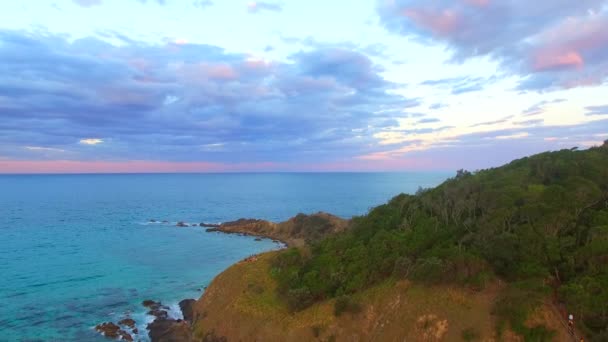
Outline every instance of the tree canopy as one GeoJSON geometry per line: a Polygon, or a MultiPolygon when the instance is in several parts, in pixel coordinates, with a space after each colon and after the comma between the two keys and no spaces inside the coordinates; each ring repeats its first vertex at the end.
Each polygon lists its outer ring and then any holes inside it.
{"type": "Polygon", "coordinates": [[[432,284],[446,283],[481,288],[492,278],[500,278],[508,283],[496,305],[496,313],[502,323],[506,323],[525,336],[541,336],[544,332],[524,327],[523,322],[535,302],[552,294],[579,317],[579,326],[586,334],[600,338],[607,336],[608,316],[608,142],[602,146],[580,151],[574,149],[545,153],[514,161],[502,167],[475,172],[460,170],[455,177],[432,189],[421,189],[414,195],[400,194],[385,204],[372,209],[367,215],[353,218],[352,228],[346,232],[334,235],[314,244],[307,250],[291,249],[277,255],[272,272],[279,284],[278,290],[292,310],[300,310],[320,300],[347,296],[391,278],[404,278],[432,284]]]}

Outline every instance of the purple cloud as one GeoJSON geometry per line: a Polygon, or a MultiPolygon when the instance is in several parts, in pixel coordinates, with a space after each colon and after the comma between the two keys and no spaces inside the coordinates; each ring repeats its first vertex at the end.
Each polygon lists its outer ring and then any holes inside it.
{"type": "Polygon", "coordinates": [[[518,87],[523,90],[540,90],[577,87],[602,84],[608,77],[608,4],[607,0],[543,0],[532,2],[520,0],[505,1],[485,0],[396,0],[381,2],[378,9],[383,23],[389,30],[427,42],[441,42],[449,47],[455,60],[461,61],[478,56],[489,56],[499,61],[505,71],[526,77],[518,87]]]}
{"type": "Polygon", "coordinates": [[[390,92],[396,86],[380,77],[380,69],[361,53],[344,49],[322,48],[293,55],[289,63],[251,59],[245,54],[229,53],[218,47],[198,44],[149,45],[124,38],[125,45],[115,46],[93,37],[71,42],[59,36],[0,31],[0,155],[11,158],[50,158],[52,151],[64,151],[62,158],[107,160],[123,159],[228,162],[236,159],[246,162],[272,161],[286,162],[297,160],[301,162],[331,160],[352,157],[378,149],[374,134],[388,127],[395,127],[403,109],[418,104],[417,99],[408,99],[390,92]],[[84,139],[98,139],[103,142],[91,146],[78,143],[84,139]],[[24,145],[37,148],[25,152],[24,145]]]}
{"type": "Polygon", "coordinates": [[[263,11],[271,11],[278,12],[282,11],[282,5],[281,5],[277,3],[273,3],[261,1],[253,1],[248,4],[247,7],[248,12],[253,13],[257,13],[263,11]]]}
{"type": "Polygon", "coordinates": [[[73,0],[73,2],[81,6],[86,7],[90,7],[101,4],[101,0],[73,0]]]}
{"type": "Polygon", "coordinates": [[[608,115],[608,105],[602,105],[600,106],[590,106],[586,107],[587,113],[585,114],[589,116],[608,115]]]}
{"type": "Polygon", "coordinates": [[[451,93],[456,95],[469,92],[473,92],[483,90],[484,87],[489,84],[496,81],[498,79],[495,77],[484,78],[482,77],[454,77],[456,78],[451,78],[431,80],[427,80],[421,83],[421,85],[424,85],[445,88],[451,88],[451,93]]]}

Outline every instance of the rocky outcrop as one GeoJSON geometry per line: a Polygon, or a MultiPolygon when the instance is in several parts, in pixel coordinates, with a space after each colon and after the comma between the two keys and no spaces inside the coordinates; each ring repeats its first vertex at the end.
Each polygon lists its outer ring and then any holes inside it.
{"type": "Polygon", "coordinates": [[[156,319],[167,319],[168,317],[168,313],[169,307],[162,305],[161,302],[157,302],[150,300],[145,300],[142,304],[145,308],[151,309],[146,313],[149,315],[156,317],[156,319]]]}
{"type": "Polygon", "coordinates": [[[112,339],[121,339],[125,341],[133,341],[132,336],[124,330],[121,329],[121,327],[111,322],[106,322],[96,326],[94,329],[106,337],[112,339]]]}
{"type": "Polygon", "coordinates": [[[218,228],[222,225],[219,224],[207,223],[202,222],[201,224],[200,222],[200,227],[213,228],[218,228]]]}
{"type": "Polygon", "coordinates": [[[196,302],[196,300],[192,299],[186,299],[179,302],[179,306],[182,312],[185,321],[192,323],[193,319],[193,306],[196,302]]]}
{"type": "Polygon", "coordinates": [[[188,227],[190,226],[186,223],[181,221],[179,222],[177,222],[176,226],[179,227],[188,227]]]}
{"type": "Polygon", "coordinates": [[[289,220],[279,223],[274,223],[269,221],[256,219],[241,219],[234,221],[224,223],[218,226],[212,226],[206,230],[209,232],[218,232],[250,235],[258,237],[263,237],[281,241],[292,246],[301,246],[321,239],[329,235],[343,231],[348,229],[350,221],[338,217],[327,213],[320,212],[312,215],[299,214],[289,220]]]}
{"type": "MultiPolygon", "coordinates": [[[[193,318],[193,305],[197,302],[193,299],[186,299],[179,303],[180,308],[185,320],[169,318],[168,313],[169,308],[161,303],[151,300],[146,300],[142,302],[143,306],[149,309],[148,314],[154,316],[155,320],[151,323],[147,325],[148,334],[152,342],[188,342],[192,341],[192,337],[191,326],[193,318]]],[[[126,324],[131,322],[123,322],[126,324]]]]}
{"type": "Polygon", "coordinates": [[[134,329],[136,324],[135,320],[134,320],[130,318],[126,318],[118,322],[119,325],[128,327],[132,329],[134,329]]]}
{"type": "Polygon", "coordinates": [[[192,334],[190,328],[190,324],[183,320],[165,319],[156,319],[153,323],[148,324],[147,328],[149,331],[149,337],[152,342],[192,342],[192,334]]]}

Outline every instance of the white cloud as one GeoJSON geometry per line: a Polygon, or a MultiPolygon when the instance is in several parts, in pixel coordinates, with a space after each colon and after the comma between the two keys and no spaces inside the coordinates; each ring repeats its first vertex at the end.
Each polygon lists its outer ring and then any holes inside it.
{"type": "Polygon", "coordinates": [[[516,139],[525,138],[529,136],[529,133],[525,132],[521,132],[523,133],[519,133],[510,135],[506,135],[498,136],[494,137],[494,139],[502,140],[511,139],[516,139]]]}
{"type": "Polygon", "coordinates": [[[86,139],[82,139],[79,141],[81,144],[90,145],[95,145],[100,144],[104,142],[102,139],[92,138],[88,138],[86,139]]]}
{"type": "Polygon", "coordinates": [[[65,150],[57,148],[44,147],[34,146],[26,146],[24,147],[26,150],[33,151],[52,152],[65,152],[65,150]]]}

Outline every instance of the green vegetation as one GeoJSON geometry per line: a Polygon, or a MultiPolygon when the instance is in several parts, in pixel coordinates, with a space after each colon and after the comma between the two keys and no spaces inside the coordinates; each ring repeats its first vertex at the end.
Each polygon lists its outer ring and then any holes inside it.
{"type": "Polygon", "coordinates": [[[461,336],[464,341],[476,341],[480,339],[480,335],[478,331],[475,329],[471,327],[472,328],[468,328],[462,331],[462,335],[461,336]]]}
{"type": "Polygon", "coordinates": [[[497,277],[508,283],[494,309],[500,324],[507,324],[529,340],[550,339],[550,332],[542,327],[527,328],[524,323],[534,307],[553,292],[578,318],[578,327],[589,336],[604,334],[608,323],[608,198],[608,141],[602,146],[583,151],[569,150],[546,153],[515,161],[503,167],[476,172],[459,171],[456,177],[433,189],[421,189],[414,195],[401,194],[386,204],[372,209],[367,215],[354,218],[352,229],[317,242],[308,249],[291,249],[279,254],[273,262],[272,274],[278,283],[277,291],[292,311],[299,311],[319,301],[331,298],[345,298],[390,278],[404,278],[428,284],[457,284],[481,290],[490,279],[497,277]]]}

